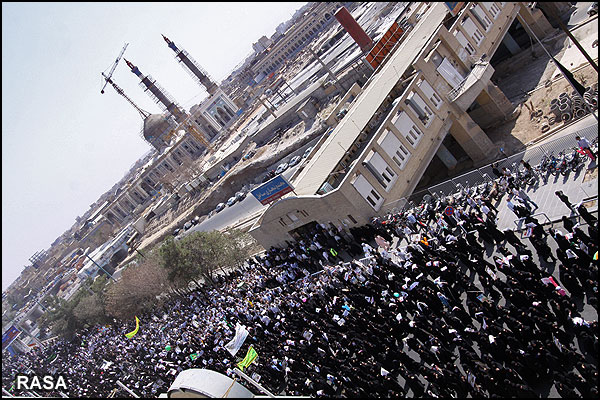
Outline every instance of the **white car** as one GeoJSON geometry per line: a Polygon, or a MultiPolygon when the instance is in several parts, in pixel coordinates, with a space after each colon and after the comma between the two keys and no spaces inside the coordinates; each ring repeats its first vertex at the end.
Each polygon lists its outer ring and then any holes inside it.
{"type": "Polygon", "coordinates": [[[235,196],[233,196],[229,198],[226,204],[228,205],[226,206],[231,206],[236,203],[237,200],[235,196]]]}
{"type": "Polygon", "coordinates": [[[309,148],[305,150],[304,155],[301,157],[304,158],[308,157],[308,156],[312,150],[313,148],[314,147],[309,147],[309,148]]]}
{"type": "Polygon", "coordinates": [[[236,193],[235,197],[237,201],[241,201],[242,200],[246,197],[247,193],[241,191],[236,193]]]}
{"type": "Polygon", "coordinates": [[[224,203],[220,203],[216,206],[215,210],[217,213],[221,211],[225,208],[225,204],[224,203]]]}
{"type": "Polygon", "coordinates": [[[288,164],[286,163],[281,163],[277,168],[275,172],[276,174],[280,174],[284,172],[288,168],[288,164]]]}
{"type": "Polygon", "coordinates": [[[289,167],[296,166],[294,165],[298,164],[301,159],[301,157],[300,156],[296,156],[292,158],[289,163],[289,167]]]}

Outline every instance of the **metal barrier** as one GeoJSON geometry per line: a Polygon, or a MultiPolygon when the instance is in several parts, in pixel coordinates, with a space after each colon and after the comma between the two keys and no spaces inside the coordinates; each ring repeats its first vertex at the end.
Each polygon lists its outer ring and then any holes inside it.
{"type": "Polygon", "coordinates": [[[451,195],[466,186],[473,186],[488,182],[497,178],[492,171],[492,164],[497,164],[500,171],[504,166],[511,170],[518,168],[521,160],[525,160],[534,165],[539,163],[544,156],[552,153],[556,155],[561,151],[569,150],[577,146],[576,136],[585,137],[591,142],[598,137],[598,125],[595,124],[572,133],[526,150],[516,154],[502,158],[482,167],[421,190],[410,195],[393,201],[383,205],[378,214],[383,215],[387,213],[400,213],[407,209],[412,208],[421,203],[427,194],[437,199],[443,196],[451,195]]]}
{"type": "Polygon", "coordinates": [[[541,212],[543,213],[539,213],[533,214],[527,217],[523,217],[515,220],[513,222],[516,226],[516,230],[520,230],[521,232],[521,238],[523,238],[523,230],[525,229],[520,226],[525,219],[530,217],[532,218],[534,217],[543,215],[547,221],[546,223],[550,223],[551,227],[555,226],[551,219],[546,215],[548,214],[541,212]]]}

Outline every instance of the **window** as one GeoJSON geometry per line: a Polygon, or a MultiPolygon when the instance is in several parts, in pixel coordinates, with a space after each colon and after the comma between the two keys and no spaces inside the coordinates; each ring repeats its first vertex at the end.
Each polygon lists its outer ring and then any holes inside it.
{"type": "Polygon", "coordinates": [[[375,210],[379,209],[384,200],[363,175],[358,173],[351,183],[359,193],[375,210]]]}
{"type": "Polygon", "coordinates": [[[389,191],[397,179],[397,175],[390,167],[382,157],[375,151],[371,151],[365,159],[366,168],[372,173],[384,189],[384,190],[389,191]]]}
{"type": "Polygon", "coordinates": [[[448,59],[449,58],[444,58],[444,59],[437,69],[437,70],[444,79],[449,83],[452,88],[454,88],[461,84],[464,79],[462,75],[452,64],[448,59]]]}
{"type": "Polygon", "coordinates": [[[482,42],[484,37],[480,30],[479,30],[471,19],[467,16],[466,15],[461,22],[461,24],[466,31],[472,38],[475,42],[477,46],[480,46],[481,42],[482,42]]]}
{"type": "Polygon", "coordinates": [[[439,110],[442,104],[442,100],[438,94],[437,93],[426,80],[422,78],[418,83],[417,85],[423,92],[427,97],[433,104],[439,110]]]}
{"type": "Polygon", "coordinates": [[[347,215],[348,217],[352,222],[352,223],[356,224],[357,222],[353,217],[352,215],[347,215]]]}
{"type": "Polygon", "coordinates": [[[406,97],[405,103],[410,107],[417,117],[423,124],[426,128],[430,125],[433,119],[434,114],[432,110],[426,104],[420,96],[420,95],[413,91],[406,97]]]}
{"type": "Polygon", "coordinates": [[[493,2],[481,2],[481,3],[488,11],[492,16],[496,20],[498,16],[501,12],[500,8],[493,2]]]}
{"type": "Polygon", "coordinates": [[[414,149],[419,142],[423,134],[416,126],[412,119],[408,115],[405,111],[400,111],[398,115],[391,121],[394,125],[407,140],[414,149]]]}
{"type": "Polygon", "coordinates": [[[476,20],[477,20],[487,33],[491,28],[492,24],[492,22],[487,16],[481,7],[477,4],[478,5],[472,5],[471,7],[471,11],[476,20]]]}
{"type": "Polygon", "coordinates": [[[463,47],[468,54],[471,55],[475,54],[475,50],[461,31],[457,30],[454,33],[454,35],[459,42],[463,47]]]}
{"type": "Polygon", "coordinates": [[[386,133],[379,138],[378,143],[380,146],[392,160],[396,163],[400,170],[404,169],[404,168],[410,157],[410,152],[406,148],[400,141],[392,131],[386,130],[386,133]]]}

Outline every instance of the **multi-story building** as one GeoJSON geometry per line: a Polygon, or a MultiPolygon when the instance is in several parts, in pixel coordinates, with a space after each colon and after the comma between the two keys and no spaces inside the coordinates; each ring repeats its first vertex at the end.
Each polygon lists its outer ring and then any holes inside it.
{"type": "Polygon", "coordinates": [[[203,150],[200,143],[191,134],[185,134],[177,138],[174,144],[163,152],[155,156],[144,166],[136,177],[121,191],[117,195],[112,201],[104,205],[100,211],[111,223],[123,223],[139,205],[146,206],[151,202],[164,177],[175,172],[179,167],[185,163],[190,163],[201,155],[203,150]]]}
{"type": "Polygon", "coordinates": [[[271,46],[269,50],[265,50],[260,59],[251,68],[256,81],[259,82],[271,73],[278,70],[283,66],[304,48],[320,32],[333,21],[335,20],[334,15],[336,10],[341,7],[342,2],[325,2],[321,3],[316,3],[313,7],[306,11],[302,17],[295,23],[271,46]]]}
{"type": "Polygon", "coordinates": [[[273,40],[263,35],[261,38],[259,38],[257,42],[252,45],[253,50],[257,53],[259,53],[265,50],[270,46],[273,44],[273,40]]]}
{"type": "Polygon", "coordinates": [[[468,110],[481,109],[478,118],[506,118],[512,114],[514,108],[503,92],[490,81],[494,70],[489,61],[502,43],[511,44],[509,30],[515,21],[530,27],[538,37],[544,37],[552,28],[539,10],[530,8],[526,2],[469,2],[464,5],[457,15],[453,15],[444,3],[418,3],[410,7],[408,20],[413,27],[406,31],[392,52],[376,70],[351,105],[346,115],[311,155],[305,167],[293,181],[294,195],[290,193],[269,207],[250,230],[251,235],[266,248],[294,240],[295,235],[317,223],[331,223],[347,228],[364,224],[383,211],[382,206],[412,193],[432,160],[435,156],[450,170],[456,165],[456,158],[446,145],[458,143],[459,151],[476,163],[496,155],[497,149],[488,136],[470,115],[468,110]]]}

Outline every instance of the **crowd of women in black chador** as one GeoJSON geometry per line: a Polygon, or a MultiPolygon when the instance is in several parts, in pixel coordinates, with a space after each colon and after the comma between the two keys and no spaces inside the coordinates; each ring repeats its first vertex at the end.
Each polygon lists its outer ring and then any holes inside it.
{"type": "Polygon", "coordinates": [[[565,231],[545,228],[529,215],[522,226],[531,233],[527,240],[510,230],[498,230],[492,201],[468,195],[460,201],[423,204],[417,209],[374,219],[371,224],[349,230],[332,224],[318,224],[297,241],[250,259],[246,266],[221,278],[216,288],[172,300],[159,309],[140,315],[140,331],[130,340],[122,335],[132,328],[121,321],[105,328],[93,327],[77,334],[72,342],[63,341],[18,357],[3,357],[3,387],[10,387],[17,372],[64,373],[69,380],[68,396],[107,397],[120,381],[142,396],[154,396],[166,391],[177,373],[188,368],[208,368],[233,376],[232,368],[252,344],[259,356],[246,372],[260,374],[260,383],[277,394],[344,397],[537,397],[553,384],[562,397],[597,397],[598,321],[586,321],[581,314],[583,305],[597,306],[597,222],[586,210],[579,211],[588,226],[563,221],[565,231]],[[234,336],[236,322],[246,326],[250,334],[235,357],[224,347],[234,336]],[[390,249],[388,244],[407,241],[410,245],[390,249]],[[455,211],[450,215],[440,213],[450,204],[455,211]],[[558,247],[554,253],[547,241],[555,241],[558,247]]]}

